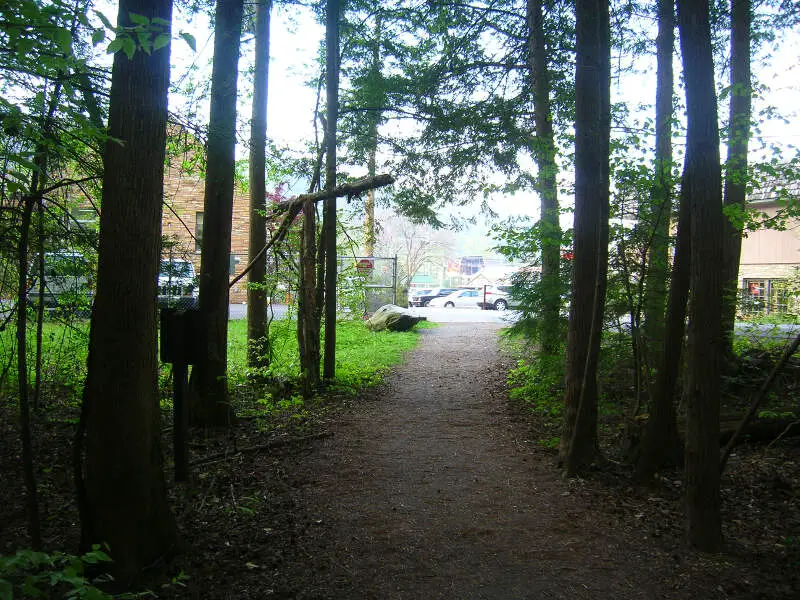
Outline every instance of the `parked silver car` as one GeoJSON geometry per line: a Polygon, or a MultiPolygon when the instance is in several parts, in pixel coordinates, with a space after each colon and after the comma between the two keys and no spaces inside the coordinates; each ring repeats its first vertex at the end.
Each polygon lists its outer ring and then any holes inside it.
{"type": "Polygon", "coordinates": [[[515,308],[519,305],[511,295],[512,285],[487,285],[484,289],[479,291],[479,296],[477,304],[480,308],[492,310],[504,311],[509,308],[515,308]]]}

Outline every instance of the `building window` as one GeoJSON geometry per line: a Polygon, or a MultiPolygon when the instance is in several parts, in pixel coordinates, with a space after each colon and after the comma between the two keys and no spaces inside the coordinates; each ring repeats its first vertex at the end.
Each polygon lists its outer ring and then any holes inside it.
{"type": "Polygon", "coordinates": [[[769,314],[787,312],[790,301],[790,294],[785,280],[779,279],[744,279],[740,308],[740,312],[745,315],[769,314]]]}
{"type": "Polygon", "coordinates": [[[196,212],[195,235],[195,251],[200,252],[201,250],[203,234],[203,228],[204,212],[196,212]]]}

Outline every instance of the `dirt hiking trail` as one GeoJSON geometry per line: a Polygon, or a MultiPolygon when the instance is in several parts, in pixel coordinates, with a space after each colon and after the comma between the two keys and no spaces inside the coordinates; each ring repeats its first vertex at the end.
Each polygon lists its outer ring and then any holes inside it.
{"type": "MultiPolygon", "coordinates": [[[[674,559],[639,536],[631,538],[602,507],[590,507],[569,488],[576,483],[562,479],[552,464],[552,456],[535,449],[508,404],[504,379],[509,366],[497,347],[498,324],[452,324],[422,331],[423,340],[369,403],[363,403],[337,420],[333,436],[316,442],[314,451],[302,459],[299,506],[307,514],[308,525],[295,540],[305,565],[294,564],[305,587],[285,594],[289,598],[394,599],[679,598],[689,573],[676,573],[674,559]]],[[[686,597],[727,597],[710,586],[706,596],[684,590],[686,597]]]]}

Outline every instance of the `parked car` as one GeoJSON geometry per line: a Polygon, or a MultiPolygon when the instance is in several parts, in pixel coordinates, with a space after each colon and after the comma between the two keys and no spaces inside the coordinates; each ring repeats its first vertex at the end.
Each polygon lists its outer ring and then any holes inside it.
{"type": "Polygon", "coordinates": [[[429,293],[431,290],[431,288],[412,288],[408,290],[408,295],[407,302],[408,306],[415,306],[414,302],[416,297],[422,295],[429,293]]]}
{"type": "Polygon", "coordinates": [[[487,285],[484,290],[478,292],[477,306],[484,309],[504,311],[508,308],[516,308],[518,304],[511,296],[512,285],[487,285]]]}
{"type": "MultiPolygon", "coordinates": [[[[44,263],[44,282],[42,299],[45,309],[57,309],[88,316],[94,296],[94,288],[93,283],[94,275],[91,265],[85,256],[81,252],[66,251],[45,252],[44,263]]],[[[38,264],[31,265],[28,297],[29,304],[34,305],[39,302],[40,292],[38,264]]]]}
{"type": "Polygon", "coordinates": [[[429,306],[431,300],[448,295],[453,292],[457,291],[458,288],[434,288],[423,294],[414,297],[411,304],[418,307],[429,306]]]}
{"type": "Polygon", "coordinates": [[[174,307],[182,309],[196,308],[199,290],[196,279],[196,274],[194,266],[190,261],[182,259],[162,259],[158,277],[158,307],[174,307]]]}
{"type": "Polygon", "coordinates": [[[474,289],[460,289],[448,295],[435,298],[430,301],[429,306],[433,307],[456,308],[475,308],[476,302],[482,293],[474,289]]]}

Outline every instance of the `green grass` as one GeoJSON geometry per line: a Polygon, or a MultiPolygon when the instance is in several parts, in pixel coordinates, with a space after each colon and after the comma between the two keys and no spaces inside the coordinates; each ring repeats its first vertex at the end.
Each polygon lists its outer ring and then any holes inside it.
{"type": "MultiPolygon", "coordinates": [[[[370,332],[362,321],[341,321],[337,324],[336,373],[333,389],[355,391],[365,386],[374,385],[380,381],[391,366],[401,362],[405,353],[417,344],[420,336],[415,332],[370,332]]],[[[85,375],[89,325],[85,320],[69,325],[53,322],[44,323],[43,348],[43,378],[47,395],[62,402],[75,402],[79,397],[85,375]]],[[[296,380],[300,372],[295,321],[280,320],[271,323],[272,355],[269,376],[292,381],[296,380]]],[[[232,386],[247,385],[249,372],[246,363],[246,321],[238,320],[229,322],[228,354],[229,378],[232,386]]],[[[16,348],[13,327],[0,332],[0,354],[3,368],[10,365],[6,379],[0,383],[0,389],[10,396],[16,396],[16,348]]],[[[35,326],[29,328],[29,377],[32,384],[35,341],[35,326]]],[[[164,386],[169,381],[169,365],[162,365],[160,380],[164,386]]],[[[423,321],[417,327],[433,327],[423,321]]]]}
{"type": "MultiPolygon", "coordinates": [[[[402,362],[404,354],[418,343],[419,335],[415,331],[405,332],[370,332],[362,321],[338,321],[336,333],[336,368],[335,387],[346,389],[356,389],[378,383],[391,366],[402,362]]],[[[269,369],[269,375],[291,380],[296,379],[300,373],[295,321],[273,321],[270,333],[272,340],[272,362],[269,369]]],[[[248,371],[246,365],[246,321],[231,321],[229,328],[228,355],[230,381],[242,384],[247,379],[248,371]]],[[[422,321],[417,328],[434,326],[422,321]]]]}

